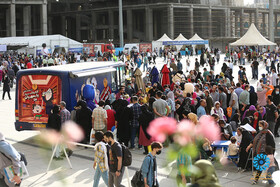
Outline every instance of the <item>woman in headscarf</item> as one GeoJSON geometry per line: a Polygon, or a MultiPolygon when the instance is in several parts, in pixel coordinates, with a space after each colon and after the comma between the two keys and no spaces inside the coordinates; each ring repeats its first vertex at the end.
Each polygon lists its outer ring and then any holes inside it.
{"type": "Polygon", "coordinates": [[[153,114],[148,110],[148,106],[145,104],[141,106],[141,109],[142,113],[139,117],[139,123],[140,127],[139,136],[139,145],[145,146],[144,147],[145,152],[142,154],[148,154],[148,150],[147,146],[151,145],[152,141],[151,140],[151,136],[147,133],[147,129],[149,126],[149,124],[154,118],[153,114]]]}
{"type": "Polygon", "coordinates": [[[256,105],[258,100],[258,97],[256,92],[255,91],[254,87],[252,86],[250,86],[250,92],[249,90],[250,94],[250,97],[249,95],[250,101],[250,105],[256,105]]]}
{"type": "Polygon", "coordinates": [[[221,140],[231,140],[229,139],[233,136],[232,131],[231,125],[227,124],[224,120],[219,120],[219,124],[221,129],[221,140]]]}
{"type": "Polygon", "coordinates": [[[115,127],[115,116],[116,112],[112,109],[111,108],[109,105],[106,105],[104,108],[105,111],[106,109],[107,117],[107,130],[109,131],[111,130],[114,125],[115,127]]]}
{"type": "Polygon", "coordinates": [[[221,71],[225,74],[228,67],[225,62],[224,64],[223,62],[223,65],[221,69],[221,71]]]}
{"type": "Polygon", "coordinates": [[[239,126],[240,118],[240,117],[239,113],[235,113],[232,118],[230,122],[229,123],[231,126],[233,131],[236,131],[239,126]]]}
{"type": "Polygon", "coordinates": [[[266,108],[264,107],[260,107],[260,110],[259,111],[263,120],[264,119],[266,118],[266,108]]]}
{"type": "MultiPolygon", "coordinates": [[[[268,129],[268,123],[265,121],[263,120],[259,122],[259,132],[254,139],[252,143],[247,147],[246,151],[249,152],[250,149],[253,148],[253,151],[254,155],[263,154],[265,154],[265,150],[266,146],[271,146],[275,151],[275,141],[273,133],[268,129]]],[[[263,171],[257,171],[255,178],[255,179],[252,184],[256,184],[262,172],[263,171]]]]}
{"type": "Polygon", "coordinates": [[[61,118],[59,114],[59,109],[58,105],[54,105],[52,111],[53,112],[49,115],[48,119],[47,128],[50,129],[56,130],[58,133],[61,129],[61,118]]]}
{"type": "Polygon", "coordinates": [[[85,143],[88,143],[90,139],[90,135],[92,127],[92,111],[91,109],[87,107],[87,103],[85,101],[81,100],[79,100],[77,104],[77,106],[81,108],[76,111],[76,118],[77,124],[81,126],[83,130],[85,135],[85,139],[81,142],[85,143]]]}
{"type": "Polygon", "coordinates": [[[204,91],[205,95],[206,102],[207,104],[205,108],[207,116],[208,114],[209,116],[212,106],[213,108],[213,99],[211,95],[210,94],[209,90],[206,90],[204,91]]]}
{"type": "Polygon", "coordinates": [[[191,121],[196,125],[197,125],[198,121],[197,115],[193,113],[189,113],[187,116],[187,118],[191,121]]]}
{"type": "Polygon", "coordinates": [[[169,117],[173,117],[174,119],[175,114],[174,116],[175,109],[176,111],[175,104],[174,93],[171,91],[169,91],[167,95],[167,100],[166,100],[169,106],[171,106],[170,115],[169,117]]]}
{"type": "Polygon", "coordinates": [[[115,118],[117,122],[117,136],[119,140],[120,143],[124,143],[128,148],[128,143],[130,139],[130,122],[133,118],[133,113],[131,109],[127,107],[128,105],[128,101],[126,100],[122,100],[121,99],[120,104],[121,105],[118,111],[116,111],[116,115],[115,118]]]}
{"type": "Polygon", "coordinates": [[[254,114],[253,127],[256,131],[258,134],[259,130],[259,125],[258,124],[260,120],[261,122],[262,118],[260,112],[255,112],[254,114]]]}
{"type": "Polygon", "coordinates": [[[256,111],[256,109],[254,105],[252,105],[248,108],[250,109],[247,109],[244,113],[242,117],[242,122],[244,119],[244,118],[248,117],[253,116],[253,115],[256,111]]]}
{"type": "Polygon", "coordinates": [[[253,138],[252,134],[246,130],[241,127],[240,126],[237,130],[242,133],[242,138],[241,142],[239,146],[239,155],[238,170],[239,172],[242,168],[243,171],[247,171],[245,170],[250,167],[251,163],[252,162],[248,162],[247,166],[246,163],[248,159],[249,155],[249,152],[246,151],[246,149],[250,143],[251,141],[252,143],[253,138]]]}
{"type": "Polygon", "coordinates": [[[225,117],[223,109],[220,107],[220,102],[218,101],[217,100],[214,104],[214,106],[211,110],[210,114],[212,115],[213,114],[217,114],[218,115],[220,120],[226,120],[226,117],[225,117]]]}
{"type": "Polygon", "coordinates": [[[156,98],[152,96],[152,97],[149,98],[148,105],[148,109],[151,113],[152,111],[153,116],[154,115],[153,110],[153,104],[156,100],[156,98]]]}
{"type": "Polygon", "coordinates": [[[220,183],[219,185],[219,180],[214,167],[210,161],[206,160],[198,160],[194,165],[196,169],[196,172],[192,173],[191,177],[192,181],[191,179],[192,186],[191,184],[190,187],[221,187],[220,183]]]}

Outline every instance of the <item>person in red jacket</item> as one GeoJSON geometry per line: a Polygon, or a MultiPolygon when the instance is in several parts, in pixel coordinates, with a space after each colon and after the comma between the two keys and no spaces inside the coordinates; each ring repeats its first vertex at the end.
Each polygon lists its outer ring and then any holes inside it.
{"type": "Polygon", "coordinates": [[[103,108],[106,110],[107,114],[107,130],[110,131],[111,131],[112,127],[115,126],[115,116],[116,112],[112,109],[111,108],[109,105],[107,105],[103,108]]]}
{"type": "Polygon", "coordinates": [[[32,67],[32,66],[31,62],[28,62],[26,66],[28,68],[26,69],[31,69],[32,67]]]}

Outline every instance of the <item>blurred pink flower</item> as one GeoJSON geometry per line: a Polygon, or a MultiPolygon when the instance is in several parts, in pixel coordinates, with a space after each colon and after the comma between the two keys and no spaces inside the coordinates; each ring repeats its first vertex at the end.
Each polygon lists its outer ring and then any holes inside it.
{"type": "Polygon", "coordinates": [[[220,127],[217,125],[212,117],[207,115],[203,115],[199,120],[199,125],[197,127],[197,134],[201,134],[204,137],[210,140],[211,141],[219,140],[220,138],[220,127]]]}
{"type": "Polygon", "coordinates": [[[183,121],[179,123],[177,127],[176,134],[174,137],[174,141],[182,146],[184,146],[193,141],[194,138],[196,134],[195,133],[195,127],[194,123],[188,120],[183,120],[183,121]]]}
{"type": "Polygon", "coordinates": [[[66,141],[79,142],[82,140],[83,140],[84,136],[83,130],[74,122],[72,121],[68,121],[62,126],[63,128],[62,127],[63,134],[67,137],[64,137],[68,140],[66,141]]]}
{"type": "Polygon", "coordinates": [[[46,130],[42,130],[40,136],[43,141],[51,145],[55,145],[61,143],[62,139],[61,138],[61,134],[58,132],[54,130],[48,129],[46,130]]]}
{"type": "Polygon", "coordinates": [[[162,117],[156,119],[151,122],[147,130],[148,134],[149,133],[153,140],[161,142],[164,142],[166,139],[167,135],[171,135],[175,132],[177,123],[175,119],[167,117],[162,117]]]}

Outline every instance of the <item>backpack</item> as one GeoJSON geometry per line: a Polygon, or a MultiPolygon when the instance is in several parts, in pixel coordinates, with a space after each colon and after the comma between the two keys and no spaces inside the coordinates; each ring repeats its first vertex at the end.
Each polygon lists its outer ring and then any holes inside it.
{"type": "Polygon", "coordinates": [[[132,163],[132,155],[129,149],[123,144],[121,144],[123,157],[122,158],[122,166],[130,166],[132,163]]]}

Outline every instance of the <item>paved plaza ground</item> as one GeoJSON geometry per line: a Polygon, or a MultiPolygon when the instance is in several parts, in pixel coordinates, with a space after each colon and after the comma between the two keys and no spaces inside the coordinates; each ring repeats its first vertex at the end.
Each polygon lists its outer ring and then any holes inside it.
{"type": "MultiPolygon", "coordinates": [[[[48,163],[51,156],[51,148],[43,147],[33,139],[40,133],[36,131],[29,131],[17,132],[14,127],[14,114],[15,88],[13,88],[11,92],[12,100],[0,100],[0,131],[6,136],[8,141],[14,145],[18,151],[25,153],[28,161],[28,169],[30,177],[22,182],[22,186],[37,187],[42,187],[46,186],[55,187],[67,186],[72,187],[88,187],[93,185],[93,178],[94,174],[93,165],[93,159],[94,151],[91,149],[85,149],[81,147],[76,147],[73,154],[70,159],[73,166],[71,170],[65,158],[63,161],[53,161],[50,171],[46,173],[48,163]]],[[[238,173],[236,167],[231,162],[227,165],[223,166],[218,163],[215,163],[215,167],[221,184],[224,187],[242,187],[251,186],[252,180],[252,172],[238,173]]],[[[174,178],[176,175],[176,163],[166,164],[165,156],[168,149],[164,149],[161,155],[157,156],[157,160],[159,171],[159,182],[161,187],[167,187],[176,186],[174,178]]],[[[132,151],[133,157],[133,164],[128,170],[130,181],[135,171],[139,169],[144,158],[143,150],[132,151]]],[[[276,138],[277,147],[276,156],[279,162],[280,157],[278,153],[280,152],[280,139],[276,138]]],[[[251,70],[249,64],[247,64],[248,79],[251,80],[251,70]]],[[[127,176],[125,174],[123,180],[123,185],[128,186],[127,176]]],[[[219,74],[222,63],[222,62],[216,67],[217,71],[214,72],[219,74]]],[[[234,66],[234,76],[237,77],[238,66],[234,66]]],[[[163,62],[158,58],[158,67],[161,68],[163,62]]],[[[259,181],[259,184],[254,186],[268,186],[259,181]]],[[[102,180],[100,180],[100,185],[101,187],[105,186],[102,180]]],[[[182,62],[185,68],[185,58],[182,62]]],[[[2,88],[0,88],[0,93],[2,97],[2,88]]],[[[194,57],[192,57],[192,62],[194,62],[194,57]]],[[[257,83],[254,80],[252,84],[257,83]]],[[[262,68],[261,72],[265,72],[262,68]]]]}

